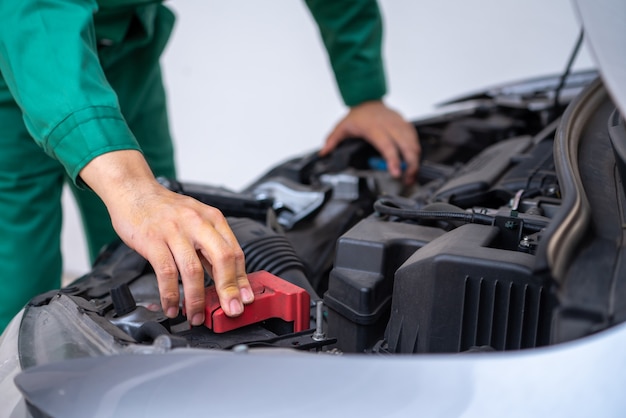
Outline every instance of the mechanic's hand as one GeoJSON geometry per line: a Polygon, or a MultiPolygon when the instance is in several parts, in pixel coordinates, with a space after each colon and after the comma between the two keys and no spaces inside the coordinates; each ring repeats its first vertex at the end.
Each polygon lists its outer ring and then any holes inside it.
{"type": "Polygon", "coordinates": [[[205,294],[203,267],[207,269],[215,283],[221,306],[228,317],[243,313],[244,305],[253,301],[254,296],[246,275],[243,252],[221,212],[194,199],[170,191],[157,182],[140,152],[131,150],[109,152],[93,159],[80,173],[81,179],[99,195],[106,205],[111,217],[114,228],[122,240],[148,260],[154,269],[157,277],[163,311],[170,319],[178,314],[179,298],[178,276],[180,272],[184,289],[186,314],[192,326],[204,323],[205,294]]]}
{"type": "Polygon", "coordinates": [[[378,150],[386,161],[389,173],[396,178],[403,177],[406,184],[413,184],[419,165],[419,158],[421,151],[416,130],[407,122],[403,118],[400,114],[386,106],[382,101],[369,101],[353,107],[349,112],[336,126],[328,137],[324,146],[320,152],[321,156],[328,155],[343,139],[359,137],[365,139],[378,150]],[[407,165],[402,175],[402,160],[407,165]]]}

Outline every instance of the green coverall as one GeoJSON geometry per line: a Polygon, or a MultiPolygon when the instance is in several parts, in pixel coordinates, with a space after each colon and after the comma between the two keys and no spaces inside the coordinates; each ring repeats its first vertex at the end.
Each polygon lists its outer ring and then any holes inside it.
{"type": "MultiPolygon", "coordinates": [[[[0,174],[0,332],[32,296],[59,287],[62,270],[60,243],[62,219],[61,194],[64,183],[68,181],[78,202],[92,261],[101,247],[116,238],[106,209],[96,194],[84,187],[78,175],[82,168],[95,157],[110,151],[134,149],[142,151],[155,175],[175,177],[175,168],[159,59],[174,25],[174,15],[158,0],[1,0],[0,5],[0,174]]],[[[320,29],[340,91],[346,105],[353,106],[368,100],[380,99],[385,93],[385,79],[381,56],[382,23],[376,0],[306,0],[307,4],[320,29]]]]}

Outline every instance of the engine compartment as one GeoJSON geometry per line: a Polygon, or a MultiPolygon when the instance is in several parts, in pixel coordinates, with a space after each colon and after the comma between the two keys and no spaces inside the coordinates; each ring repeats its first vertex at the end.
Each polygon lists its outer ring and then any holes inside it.
{"type": "MultiPolygon", "coordinates": [[[[433,116],[413,121],[423,147],[423,159],[416,183],[408,187],[389,177],[379,156],[372,147],[357,139],[347,141],[327,158],[311,153],[278,164],[239,193],[216,186],[160,178],[162,185],[221,209],[245,253],[247,273],[265,271],[305,290],[310,299],[308,328],[280,318],[267,318],[221,333],[204,326],[190,327],[183,315],[169,321],[160,310],[155,274],[145,260],[122,243],[113,243],[103,251],[93,270],[65,288],[36,297],[26,309],[20,336],[21,357],[25,367],[68,354],[90,355],[92,350],[66,340],[54,349],[38,325],[45,321],[58,324],[51,330],[68,327],[69,310],[78,333],[90,333],[102,353],[183,347],[240,351],[252,347],[277,347],[338,353],[403,354],[517,350],[543,346],[583,337],[624,319],[596,306],[606,306],[614,291],[598,296],[593,309],[587,306],[572,273],[555,271],[549,257],[550,245],[554,245],[554,232],[568,207],[564,203],[564,172],[553,152],[561,150],[556,142],[566,105],[598,76],[594,71],[569,74],[558,93],[559,77],[548,77],[499,87],[448,102],[433,116]]],[[[583,229],[579,235],[594,241],[595,231],[583,229]]],[[[619,196],[604,205],[618,208],[624,196],[619,196]]],[[[580,242],[560,243],[575,249],[580,242]]],[[[619,278],[620,264],[610,274],[619,278]]],[[[622,252],[621,242],[613,251],[622,252]]],[[[576,263],[586,262],[583,254],[576,263]]]]}

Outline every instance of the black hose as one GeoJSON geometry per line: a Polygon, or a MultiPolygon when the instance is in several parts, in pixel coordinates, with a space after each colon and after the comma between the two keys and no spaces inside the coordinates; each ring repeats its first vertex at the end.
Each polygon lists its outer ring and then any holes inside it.
{"type": "Polygon", "coordinates": [[[403,208],[395,207],[394,202],[385,198],[377,200],[374,204],[374,209],[378,214],[394,216],[405,219],[422,220],[440,220],[449,221],[454,220],[487,225],[491,225],[494,219],[492,216],[476,213],[449,211],[434,211],[419,209],[403,208]]]}
{"type": "Polygon", "coordinates": [[[178,348],[187,347],[189,344],[187,340],[183,337],[171,334],[166,327],[159,323],[154,321],[147,321],[140,326],[132,336],[138,343],[147,342],[153,343],[157,338],[157,337],[164,336],[168,339],[170,348],[178,348]]]}
{"type": "Polygon", "coordinates": [[[259,223],[248,218],[228,218],[228,222],[240,245],[245,255],[247,272],[252,272],[264,270],[304,289],[309,293],[312,301],[321,300],[306,276],[304,266],[291,244],[286,237],[259,223]]]}
{"type": "Polygon", "coordinates": [[[153,321],[147,321],[138,328],[133,336],[136,340],[140,342],[149,341],[154,341],[158,336],[163,335],[171,335],[169,331],[161,324],[157,322],[153,321]]]}
{"type": "MultiPolygon", "coordinates": [[[[402,219],[419,220],[461,221],[463,222],[486,225],[493,225],[495,218],[492,216],[473,212],[443,211],[437,211],[422,209],[417,209],[406,207],[398,207],[394,201],[386,198],[381,198],[374,203],[374,209],[377,214],[384,215],[395,216],[402,219]]],[[[543,229],[546,225],[531,224],[524,220],[524,228],[534,232],[537,232],[543,229]]]]}

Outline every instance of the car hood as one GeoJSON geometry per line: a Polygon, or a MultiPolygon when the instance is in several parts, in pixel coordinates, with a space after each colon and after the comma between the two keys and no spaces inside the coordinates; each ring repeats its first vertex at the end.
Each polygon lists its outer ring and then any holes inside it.
{"type": "Polygon", "coordinates": [[[626,32],[623,27],[626,20],[626,2],[611,0],[574,0],[574,5],[585,32],[586,44],[590,49],[602,78],[621,114],[626,115],[626,55],[623,48],[626,44],[626,32]]]}
{"type": "Polygon", "coordinates": [[[280,350],[253,349],[246,353],[187,350],[142,356],[124,355],[69,360],[28,369],[16,378],[16,382],[30,403],[49,416],[77,417],[92,416],[146,416],[157,415],[198,416],[200,406],[213,416],[261,417],[314,416],[407,416],[408,411],[413,416],[509,416],[518,407],[528,415],[596,416],[605,411],[626,410],[626,400],[620,391],[626,384],[626,360],[620,348],[626,346],[626,325],[622,324],[585,340],[533,350],[506,353],[449,355],[364,357],[356,355],[316,356],[280,350]],[[301,385],[303,375],[309,383],[301,385]],[[546,394],[547,386],[554,389],[546,394]]]}

